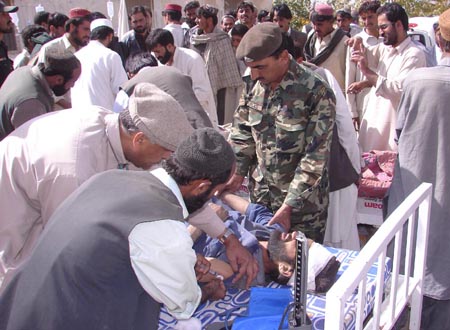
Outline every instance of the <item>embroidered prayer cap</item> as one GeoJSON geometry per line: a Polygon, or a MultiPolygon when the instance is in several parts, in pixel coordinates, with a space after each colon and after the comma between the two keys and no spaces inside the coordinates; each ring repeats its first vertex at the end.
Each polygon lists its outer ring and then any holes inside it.
{"type": "Polygon", "coordinates": [[[108,27],[114,30],[113,26],[111,21],[107,19],[100,18],[92,21],[90,25],[90,30],[92,31],[97,28],[102,27],[108,27]]]}
{"type": "Polygon", "coordinates": [[[14,13],[18,11],[19,7],[17,6],[8,6],[2,1],[0,1],[0,12],[5,13],[14,13]]]}
{"type": "Polygon", "coordinates": [[[174,159],[179,165],[188,169],[208,175],[216,175],[231,170],[235,162],[235,155],[230,145],[226,140],[219,132],[212,128],[198,128],[188,138],[181,142],[174,154],[174,159]]]}
{"type": "Polygon", "coordinates": [[[261,60],[272,55],[282,44],[282,32],[277,23],[265,22],[252,27],[243,37],[237,49],[236,54],[237,59],[243,59],[247,62],[251,62],[261,60]]]}
{"type": "Polygon", "coordinates": [[[69,19],[75,18],[79,18],[87,16],[91,14],[92,13],[88,10],[83,8],[71,8],[69,12],[69,19]]]}
{"type": "Polygon", "coordinates": [[[439,26],[440,32],[442,36],[446,41],[450,41],[450,9],[447,9],[446,11],[442,13],[439,17],[439,26]]]}
{"type": "Polygon", "coordinates": [[[311,21],[316,22],[326,21],[334,18],[334,12],[333,8],[329,5],[325,3],[317,3],[314,8],[314,10],[311,15],[311,21]]]}
{"type": "Polygon", "coordinates": [[[180,142],[184,140],[192,133],[193,129],[179,103],[171,96],[163,91],[153,84],[147,83],[139,83],[135,88],[133,93],[130,98],[128,108],[131,118],[138,129],[148,137],[152,143],[157,144],[171,151],[175,151],[180,142]]]}
{"type": "Polygon", "coordinates": [[[165,11],[176,11],[181,13],[182,11],[182,7],[180,5],[174,4],[166,4],[164,7],[163,13],[164,15],[165,11]]]}

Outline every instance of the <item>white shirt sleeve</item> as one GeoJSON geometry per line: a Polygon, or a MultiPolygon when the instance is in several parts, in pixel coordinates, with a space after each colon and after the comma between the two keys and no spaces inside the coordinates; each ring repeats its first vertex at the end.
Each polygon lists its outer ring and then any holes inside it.
{"type": "Polygon", "coordinates": [[[128,77],[122,64],[122,62],[120,57],[117,53],[113,53],[115,54],[112,54],[110,71],[111,73],[111,88],[114,95],[115,96],[117,95],[120,90],[120,88],[124,83],[128,81],[128,77]]]}
{"type": "Polygon", "coordinates": [[[168,311],[177,319],[186,319],[190,318],[200,303],[201,297],[201,290],[197,284],[194,268],[196,261],[196,255],[192,247],[193,243],[183,222],[171,220],[161,220],[150,222],[140,223],[132,230],[129,236],[130,257],[132,266],[140,283],[147,293],[157,301],[164,304],[168,311]]]}

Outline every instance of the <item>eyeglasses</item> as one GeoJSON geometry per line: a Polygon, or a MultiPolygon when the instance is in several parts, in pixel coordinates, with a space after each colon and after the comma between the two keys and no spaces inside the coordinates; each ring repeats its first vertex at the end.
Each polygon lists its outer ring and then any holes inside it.
{"type": "Polygon", "coordinates": [[[384,24],[378,26],[379,29],[384,31],[386,29],[390,26],[392,26],[396,24],[394,23],[388,23],[384,24]]]}

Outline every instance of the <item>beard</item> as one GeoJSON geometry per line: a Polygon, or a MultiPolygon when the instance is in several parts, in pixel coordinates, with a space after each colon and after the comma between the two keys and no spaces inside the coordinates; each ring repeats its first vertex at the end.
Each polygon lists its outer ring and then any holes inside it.
{"type": "Polygon", "coordinates": [[[51,88],[55,95],[57,96],[61,96],[67,93],[68,91],[65,87],[65,83],[62,83],[62,84],[54,86],[51,88]]]}
{"type": "Polygon", "coordinates": [[[145,28],[147,27],[139,27],[132,29],[136,32],[135,33],[141,34],[145,33],[147,29],[145,28]]]}
{"type": "Polygon", "coordinates": [[[172,53],[169,52],[165,46],[165,52],[164,56],[162,56],[158,57],[159,62],[164,65],[169,61],[172,56],[172,53]]]}
{"type": "Polygon", "coordinates": [[[383,37],[383,43],[386,45],[396,45],[398,41],[398,34],[396,33],[392,33],[390,34],[385,34],[383,37]]]}
{"type": "Polygon", "coordinates": [[[183,198],[187,209],[189,213],[190,214],[191,214],[196,211],[203,207],[206,202],[210,199],[209,196],[212,190],[212,187],[205,192],[195,197],[185,197],[183,198]]]}
{"type": "Polygon", "coordinates": [[[89,39],[85,40],[80,39],[78,36],[78,28],[75,28],[70,34],[71,38],[75,44],[82,47],[86,46],[89,42],[89,39]]]}

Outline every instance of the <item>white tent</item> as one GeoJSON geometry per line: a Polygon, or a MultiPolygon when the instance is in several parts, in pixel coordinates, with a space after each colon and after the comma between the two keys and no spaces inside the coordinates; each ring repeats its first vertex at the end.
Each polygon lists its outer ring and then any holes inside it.
{"type": "Polygon", "coordinates": [[[120,0],[119,11],[118,19],[118,23],[117,36],[118,36],[120,40],[124,34],[129,31],[128,15],[127,12],[126,4],[125,0],[120,0]]]}

